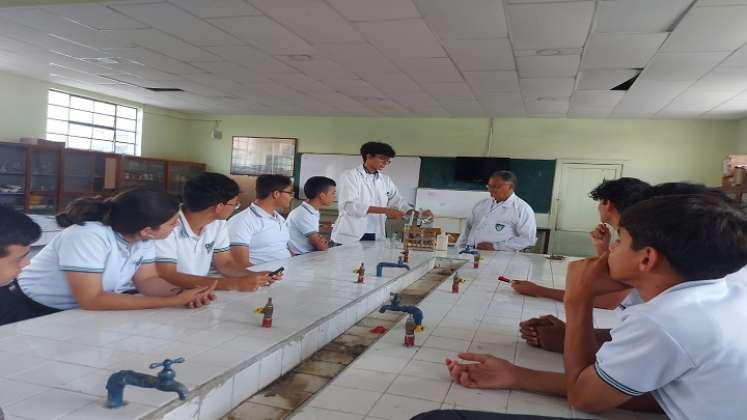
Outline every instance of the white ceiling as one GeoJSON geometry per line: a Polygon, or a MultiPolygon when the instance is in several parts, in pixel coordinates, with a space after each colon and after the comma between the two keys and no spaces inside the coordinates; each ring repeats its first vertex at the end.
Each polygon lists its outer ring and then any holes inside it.
{"type": "Polygon", "coordinates": [[[0,8],[0,70],[152,105],[193,112],[277,115],[451,116],[481,117],[526,116],[613,118],[689,118],[734,119],[747,115],[747,0],[119,0],[84,2],[57,0],[57,4],[0,8]],[[609,90],[644,70],[628,92],[609,90]],[[142,87],[182,88],[184,93],[154,93],[142,87]]]}

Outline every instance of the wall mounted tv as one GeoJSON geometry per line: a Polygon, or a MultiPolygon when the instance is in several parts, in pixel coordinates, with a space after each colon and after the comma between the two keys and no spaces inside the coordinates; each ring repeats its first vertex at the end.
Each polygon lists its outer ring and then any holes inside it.
{"type": "Polygon", "coordinates": [[[478,182],[487,182],[491,174],[500,170],[510,170],[510,158],[495,158],[473,157],[456,157],[455,171],[454,178],[459,181],[478,182]]]}

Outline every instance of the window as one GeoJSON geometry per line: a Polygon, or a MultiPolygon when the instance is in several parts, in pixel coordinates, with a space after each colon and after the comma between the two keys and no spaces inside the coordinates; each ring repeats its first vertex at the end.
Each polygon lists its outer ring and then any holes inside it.
{"type": "Polygon", "coordinates": [[[138,130],[138,112],[136,108],[99,101],[54,90],[49,90],[48,97],[47,131],[46,138],[52,141],[65,142],[67,147],[79,149],[130,155],[140,155],[140,148],[138,130]]]}
{"type": "Polygon", "coordinates": [[[289,138],[245,137],[233,137],[231,164],[231,174],[244,175],[279,174],[293,177],[295,152],[297,139],[289,138]]]}

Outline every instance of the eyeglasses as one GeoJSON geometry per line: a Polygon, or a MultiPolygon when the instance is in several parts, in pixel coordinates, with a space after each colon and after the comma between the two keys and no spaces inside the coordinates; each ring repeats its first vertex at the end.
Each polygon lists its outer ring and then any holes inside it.
{"type": "Polygon", "coordinates": [[[236,203],[232,203],[228,202],[222,203],[225,205],[231,207],[229,206],[233,206],[235,210],[238,210],[241,206],[241,204],[238,200],[236,203]]]}
{"type": "Polygon", "coordinates": [[[280,190],[278,192],[287,194],[292,195],[293,195],[294,192],[291,190],[292,191],[280,190]]]}

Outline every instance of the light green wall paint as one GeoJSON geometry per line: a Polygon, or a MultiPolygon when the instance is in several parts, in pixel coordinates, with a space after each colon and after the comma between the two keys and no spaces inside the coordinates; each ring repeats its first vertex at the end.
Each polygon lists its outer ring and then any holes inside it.
{"type": "Polygon", "coordinates": [[[97,99],[110,101],[136,107],[142,110],[142,156],[188,160],[189,152],[185,146],[187,131],[187,114],[143,105],[82,90],[40,81],[3,72],[0,72],[0,139],[14,141],[22,137],[44,138],[46,133],[47,93],[50,88],[97,99]]]}
{"type": "MultiPolygon", "coordinates": [[[[624,174],[656,182],[676,180],[690,180],[714,185],[719,184],[722,157],[734,150],[737,136],[738,122],[728,121],[616,120],[515,118],[511,119],[495,119],[489,155],[517,158],[553,159],[560,158],[624,160],[624,174]]],[[[444,118],[422,118],[278,117],[211,115],[199,117],[206,120],[190,122],[191,157],[206,162],[212,170],[228,172],[232,136],[297,137],[299,152],[335,153],[356,153],[362,141],[378,139],[391,143],[399,154],[433,156],[481,155],[486,151],[489,123],[488,119],[444,118]],[[214,119],[222,121],[223,139],[218,141],[210,139],[214,119]]]]}
{"type": "Polygon", "coordinates": [[[743,119],[738,122],[738,130],[736,148],[735,152],[742,154],[747,154],[747,119],[743,119]]]}

